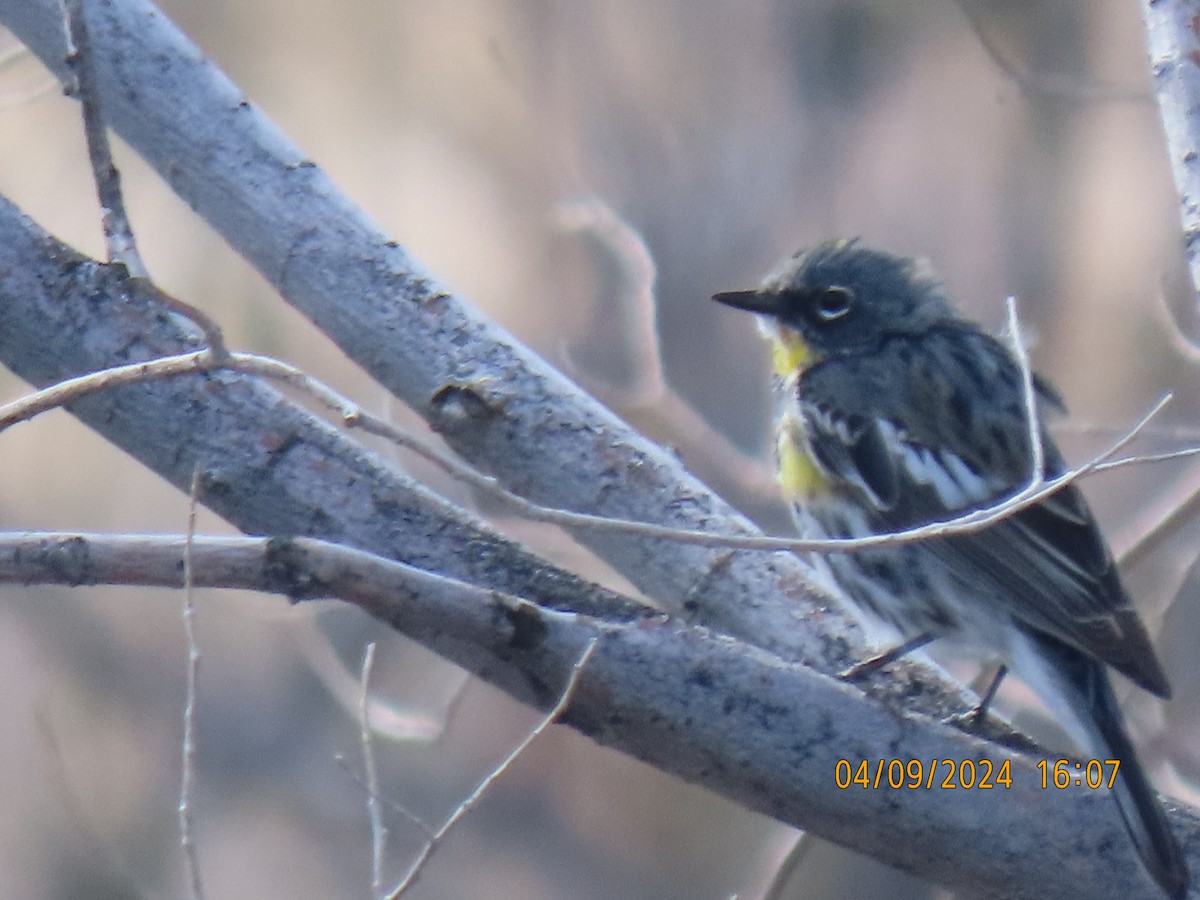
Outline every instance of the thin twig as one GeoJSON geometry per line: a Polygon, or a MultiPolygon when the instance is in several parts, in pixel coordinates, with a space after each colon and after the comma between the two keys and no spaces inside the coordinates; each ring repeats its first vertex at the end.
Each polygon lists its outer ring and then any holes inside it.
{"type": "Polygon", "coordinates": [[[374,663],[376,644],[370,641],[365,649],[361,672],[361,685],[358,707],[359,726],[366,787],[366,804],[372,839],[372,897],[379,898],[383,892],[383,868],[388,832],[383,820],[379,799],[378,776],[373,746],[369,702],[371,675],[374,663]]]}
{"type": "Polygon", "coordinates": [[[63,8],[68,50],[67,62],[74,76],[76,92],[80,100],[86,141],[101,211],[101,220],[109,262],[121,266],[137,287],[173,311],[189,319],[201,329],[214,355],[220,359],[227,354],[222,332],[216,322],[201,310],[164,292],[150,280],[148,270],[140,254],[126,209],[119,171],[114,163],[103,113],[84,7],[85,0],[60,0],[63,8]]]}
{"type": "Polygon", "coordinates": [[[1021,372],[1027,431],[1030,440],[1031,454],[1031,485],[1037,485],[1045,482],[1045,457],[1044,442],[1037,407],[1036,391],[1031,363],[1023,340],[1020,335],[1015,296],[1008,296],[1006,300],[1007,321],[1013,350],[1021,372]]]}
{"type": "Polygon", "coordinates": [[[793,831],[785,837],[786,846],[782,855],[782,859],[778,860],[772,880],[759,900],[786,900],[787,895],[785,892],[794,887],[793,878],[801,865],[811,856],[815,841],[812,835],[804,831],[793,831]]]}
{"type": "MultiPolygon", "coordinates": [[[[416,815],[399,804],[386,797],[376,794],[376,799],[381,805],[385,805],[408,820],[412,824],[424,833],[427,839],[432,838],[435,831],[416,815]]],[[[365,777],[356,772],[342,754],[335,754],[334,761],[351,780],[354,784],[366,794],[372,793],[365,777]]]]}
{"type": "Polygon", "coordinates": [[[366,416],[357,405],[296,367],[273,358],[254,354],[234,353],[223,359],[217,358],[209,348],[105,369],[61,381],[0,406],[0,431],[50,410],[87,396],[117,387],[204,372],[228,371],[268,378],[298,389],[340,416],[348,427],[356,426],[358,418],[366,416]]]}
{"type": "Polygon", "coordinates": [[[572,701],[580,680],[581,673],[593,655],[598,642],[594,637],[588,643],[581,655],[572,667],[570,675],[558,701],[539,723],[489,775],[485,777],[471,794],[463,800],[442,826],[434,833],[402,879],[386,896],[388,900],[396,900],[413,885],[436,848],[445,837],[478,803],[500,776],[504,774],[535,740],[560,718],[572,701]]]}
{"type": "Polygon", "coordinates": [[[136,290],[149,295],[149,299],[166,307],[171,311],[189,320],[201,330],[216,363],[222,362],[229,354],[222,330],[216,321],[203,310],[185,302],[162,290],[148,278],[138,278],[130,280],[136,290]]]}
{"type": "MultiPolygon", "coordinates": [[[[370,722],[373,738],[397,742],[428,744],[440,739],[470,677],[456,668],[460,679],[454,692],[441,711],[431,713],[373,697],[369,701],[370,722]]],[[[299,629],[290,632],[311,673],[318,679],[338,705],[351,714],[356,716],[361,686],[360,678],[352,677],[330,645],[328,636],[318,631],[311,621],[298,622],[299,629]]]]}
{"type": "Polygon", "coordinates": [[[217,360],[208,349],[109,369],[60,382],[0,407],[0,430],[76,399],[116,386],[206,371],[225,370],[266,377],[295,387],[339,415],[345,427],[356,427],[385,438],[420,455],[456,479],[503,502],[526,519],[567,528],[582,528],[707,547],[778,552],[852,552],[980,531],[1039,502],[1088,475],[1129,465],[1200,455],[1199,447],[1164,454],[1116,458],[1163,409],[1173,396],[1168,393],[1124,436],[1090,461],[1055,478],[1034,483],[992,505],[949,519],[899,531],[851,539],[797,539],[793,537],[700,532],[688,529],[541,506],[507,490],[494,479],[459,460],[428,447],[412,435],[368,413],[321,382],[287,363],[257,354],[231,353],[225,360],[217,360]]]}
{"type": "MultiPolygon", "coordinates": [[[[1052,430],[1057,434],[1078,437],[1111,438],[1125,433],[1126,427],[1074,419],[1069,421],[1054,423],[1052,430]]],[[[1143,432],[1143,437],[1148,440],[1200,443],[1200,427],[1181,423],[1164,423],[1160,425],[1149,426],[1143,432]]]]}
{"type": "Polygon", "coordinates": [[[109,261],[123,265],[131,276],[145,278],[148,272],[140,256],[126,211],[118,171],[113,160],[102,111],[99,86],[94,67],[90,36],[84,10],[84,0],[63,0],[68,44],[67,63],[75,77],[75,87],[81,104],[86,140],[101,209],[101,217],[109,261]]]}
{"type": "Polygon", "coordinates": [[[193,810],[196,764],[196,737],[197,687],[200,656],[195,633],[195,609],[193,587],[192,553],[200,488],[200,471],[196,468],[191,481],[187,530],[183,557],[184,597],[182,618],[188,653],[186,673],[186,698],[184,710],[182,753],[182,766],[178,814],[181,842],[192,900],[202,900],[204,894],[194,832],[193,810]]]}

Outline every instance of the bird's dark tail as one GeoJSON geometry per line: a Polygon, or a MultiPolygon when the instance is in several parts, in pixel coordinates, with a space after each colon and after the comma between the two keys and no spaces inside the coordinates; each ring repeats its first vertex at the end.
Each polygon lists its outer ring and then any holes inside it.
{"type": "Polygon", "coordinates": [[[1186,896],[1189,884],[1189,872],[1181,849],[1169,825],[1165,813],[1138,760],[1133,745],[1125,730],[1110,682],[1102,664],[1092,662],[1086,689],[1086,701],[1098,736],[1113,758],[1121,761],[1113,791],[1127,829],[1148,871],[1172,899],[1186,896]]]}
{"type": "Polygon", "coordinates": [[[1188,893],[1190,877],[1186,861],[1164,811],[1140,764],[1123,722],[1104,664],[1051,638],[1038,637],[1033,640],[1052,662],[1043,672],[1053,671],[1059,697],[1066,701],[1086,742],[1083,749],[1099,758],[1120,760],[1113,792],[1127,830],[1146,869],[1172,900],[1179,900],[1188,893]]]}

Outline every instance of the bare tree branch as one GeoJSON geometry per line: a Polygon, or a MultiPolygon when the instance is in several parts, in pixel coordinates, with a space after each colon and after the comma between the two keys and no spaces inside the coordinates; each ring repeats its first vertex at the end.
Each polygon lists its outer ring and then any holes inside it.
{"type": "Polygon", "coordinates": [[[89,158],[101,211],[101,222],[110,263],[121,266],[130,277],[140,280],[144,289],[160,295],[158,299],[194,322],[204,331],[213,355],[222,358],[226,352],[221,329],[207,314],[160,291],[149,279],[149,273],[138,249],[131,222],[126,209],[120,174],[113,160],[94,64],[95,55],[92,48],[84,0],[58,0],[62,6],[67,44],[66,62],[74,81],[67,89],[79,97],[89,158]]]}
{"type": "Polygon", "coordinates": [[[362,754],[367,813],[370,826],[372,850],[371,881],[372,897],[379,898],[383,891],[383,869],[386,852],[388,832],[383,820],[379,791],[378,773],[374,753],[370,715],[370,682],[375,659],[376,644],[370,641],[365,650],[361,670],[358,714],[362,754]]]}
{"type": "Polygon", "coordinates": [[[62,0],[68,46],[66,62],[74,75],[74,91],[80,100],[89,155],[101,208],[101,219],[110,262],[122,265],[133,277],[146,277],[148,273],[139,253],[124,202],[119,171],[114,164],[108,139],[93,62],[94,57],[88,30],[83,0],[62,0]]]}
{"type": "MultiPolygon", "coordinates": [[[[854,687],[735,640],[664,616],[609,621],[558,611],[336,545],[308,539],[196,538],[192,545],[194,585],[269,590],[298,598],[337,597],[348,600],[538,708],[550,709],[586,645],[597,641],[587,678],[561,720],[583,733],[764,813],[880,859],[980,897],[1159,897],[1158,890],[1139,865],[1114,805],[1104,791],[1043,789],[1034,758],[916,715],[864,700],[854,687]],[[872,771],[899,754],[944,777],[956,761],[1011,765],[1012,787],[890,789],[884,775],[878,788],[839,787],[834,777],[838,760],[866,760],[872,771]]],[[[0,578],[28,583],[181,585],[182,537],[29,534],[0,538],[0,578]]],[[[1193,813],[1175,809],[1170,820],[1186,846],[1193,847],[1200,826],[1193,813]]],[[[895,681],[902,693],[921,686],[895,681]]]]}
{"type": "MultiPolygon", "coordinates": [[[[217,372],[125,387],[75,401],[69,410],[184,491],[195,468],[202,472],[204,503],[248,534],[312,534],[399,559],[413,561],[455,577],[571,608],[618,611],[629,602],[545,562],[420,485],[398,474],[345,436],[253,378],[217,372]]],[[[46,384],[136,356],[147,359],[196,350],[199,336],[188,332],[134,282],[56,242],[0,197],[0,358],[27,381],[46,384]]]]}
{"type": "Polygon", "coordinates": [[[1146,40],[1159,108],[1163,121],[1170,161],[1179,198],[1182,233],[1194,292],[1200,307],[1200,35],[1197,31],[1197,15],[1200,10],[1194,0],[1142,0],[1141,5],[1146,31],[1146,40]]]}
{"type": "Polygon", "coordinates": [[[183,735],[181,743],[181,768],[178,813],[181,841],[191,900],[204,900],[202,876],[196,845],[193,810],[194,805],[197,749],[196,744],[198,693],[198,679],[200,656],[195,630],[196,609],[194,599],[194,583],[192,567],[192,553],[195,537],[196,516],[200,486],[200,474],[198,470],[193,475],[189,492],[189,509],[183,559],[183,608],[182,615],[187,651],[186,680],[186,697],[183,716],[183,735]]]}
{"type": "MultiPolygon", "coordinates": [[[[692,529],[752,533],[751,525],[696,481],[669,451],[648,441],[438,284],[356,207],[179,32],[162,13],[144,0],[118,0],[88,8],[97,72],[110,125],[158,171],[175,191],[296,306],[381,384],[428,419],[454,449],[517,493],[545,506],[692,529]]],[[[725,561],[724,552],[616,534],[580,531],[578,537],[664,607],[732,633],[817,662],[831,649],[828,641],[804,636],[795,626],[798,604],[842,635],[856,632],[849,620],[830,621],[827,599],[810,589],[808,568],[798,560],[740,555],[725,561]]],[[[65,78],[63,45],[54,0],[0,0],[0,19],[54,71],[65,78]]]]}
{"type": "Polygon", "coordinates": [[[410,889],[416,882],[421,872],[438,846],[463,818],[476,807],[491,787],[515,762],[537,738],[562,717],[574,698],[582,671],[594,654],[598,641],[593,637],[570,670],[567,682],[558,700],[543,718],[505,758],[497,767],[493,769],[455,809],[442,825],[429,838],[426,844],[400,881],[386,894],[387,900],[396,900],[410,889]]]}

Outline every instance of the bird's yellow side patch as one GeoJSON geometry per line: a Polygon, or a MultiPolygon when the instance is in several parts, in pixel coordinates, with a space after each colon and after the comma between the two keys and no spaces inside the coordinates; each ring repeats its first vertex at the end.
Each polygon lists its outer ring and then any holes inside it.
{"type": "Polygon", "coordinates": [[[822,491],[826,484],[826,478],[808,454],[800,428],[802,426],[789,415],[779,422],[777,437],[777,477],[786,499],[792,501],[802,501],[810,499],[822,491]]]}

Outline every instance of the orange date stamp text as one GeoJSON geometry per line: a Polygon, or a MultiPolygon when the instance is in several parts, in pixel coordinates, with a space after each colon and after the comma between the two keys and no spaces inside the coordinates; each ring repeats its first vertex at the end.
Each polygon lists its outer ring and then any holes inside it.
{"type": "Polygon", "coordinates": [[[856,760],[840,759],[835,763],[835,784],[840,789],[887,789],[894,790],[913,789],[950,789],[959,790],[1012,788],[1011,761],[1006,759],[997,764],[987,758],[978,760],[945,758],[921,759],[895,759],[856,760]]]}

